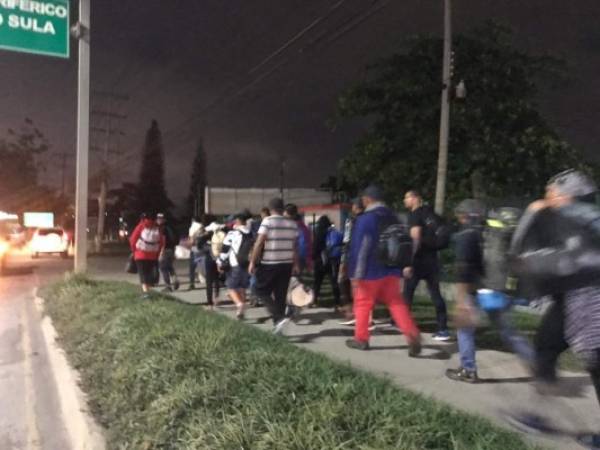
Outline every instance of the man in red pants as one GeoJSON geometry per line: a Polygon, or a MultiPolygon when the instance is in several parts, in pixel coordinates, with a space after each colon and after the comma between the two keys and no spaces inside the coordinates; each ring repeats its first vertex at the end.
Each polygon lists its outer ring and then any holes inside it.
{"type": "Polygon", "coordinates": [[[383,197],[379,188],[375,186],[369,186],[362,194],[362,200],[366,211],[356,219],[350,244],[348,266],[348,274],[352,282],[354,301],[354,311],[356,322],[354,339],[346,340],[346,345],[351,348],[365,350],[369,349],[369,320],[376,301],[383,302],[388,308],[394,321],[399,327],[407,339],[409,346],[409,356],[414,357],[421,353],[421,344],[420,333],[412,317],[409,309],[401,294],[401,269],[396,267],[389,267],[379,260],[377,252],[377,247],[383,224],[397,222],[395,215],[382,201],[383,197]]]}

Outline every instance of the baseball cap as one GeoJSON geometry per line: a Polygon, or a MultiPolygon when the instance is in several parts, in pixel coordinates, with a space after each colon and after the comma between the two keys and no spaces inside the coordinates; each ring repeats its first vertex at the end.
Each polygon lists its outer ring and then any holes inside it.
{"type": "Polygon", "coordinates": [[[465,214],[469,216],[476,217],[480,217],[485,215],[485,205],[481,201],[474,199],[465,199],[460,202],[454,209],[455,214],[465,214]]]}

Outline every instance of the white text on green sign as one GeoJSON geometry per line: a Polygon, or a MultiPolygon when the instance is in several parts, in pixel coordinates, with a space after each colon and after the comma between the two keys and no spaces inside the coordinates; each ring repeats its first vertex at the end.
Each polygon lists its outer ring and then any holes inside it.
{"type": "Polygon", "coordinates": [[[69,0],[45,0],[41,1],[27,0],[0,0],[0,48],[11,50],[69,58],[69,0]]]}

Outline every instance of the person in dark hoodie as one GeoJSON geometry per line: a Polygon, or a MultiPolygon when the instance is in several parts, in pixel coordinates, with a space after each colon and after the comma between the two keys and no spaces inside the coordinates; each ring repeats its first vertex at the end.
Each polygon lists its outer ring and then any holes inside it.
{"type": "Polygon", "coordinates": [[[313,305],[318,306],[321,289],[323,282],[326,276],[331,284],[336,308],[340,306],[340,291],[338,281],[340,258],[333,256],[328,247],[328,235],[330,232],[332,224],[328,216],[324,215],[317,220],[315,227],[312,254],[312,258],[314,269],[314,283],[313,287],[315,298],[313,305]]]}
{"type": "Polygon", "coordinates": [[[175,255],[175,248],[180,243],[176,233],[171,226],[167,223],[165,215],[162,212],[156,215],[156,222],[165,238],[165,247],[159,258],[159,268],[166,286],[163,291],[168,292],[179,289],[180,284],[174,267],[175,255]]]}
{"type": "MultiPolygon", "coordinates": [[[[553,301],[543,317],[535,338],[535,360],[534,369],[537,391],[542,395],[554,393],[557,381],[556,368],[560,354],[569,348],[581,359],[592,380],[598,400],[600,401],[600,209],[593,202],[598,187],[587,175],[575,170],[569,170],[552,177],[547,185],[545,198],[532,203],[523,217],[515,234],[511,250],[514,256],[513,271],[531,297],[550,295],[553,301]]],[[[511,423],[524,431],[542,432],[556,429],[542,416],[521,412],[510,417],[511,423]]],[[[589,449],[600,449],[600,433],[579,435],[578,441],[589,449]]]]}
{"type": "Polygon", "coordinates": [[[526,338],[515,333],[505,315],[511,305],[502,290],[487,289],[478,291],[479,287],[500,289],[495,284],[489,284],[489,278],[500,275],[485,273],[489,269],[499,271],[499,267],[487,268],[484,259],[484,239],[482,235],[482,224],[485,213],[485,206],[475,199],[465,199],[454,210],[461,229],[453,237],[455,260],[455,303],[454,320],[457,327],[457,337],[461,365],[456,369],[447,369],[446,376],[452,380],[473,383],[479,382],[476,361],[475,330],[482,309],[487,313],[491,323],[497,327],[503,341],[528,364],[533,358],[533,352],[526,338]],[[494,296],[494,301],[505,305],[492,308],[480,305],[476,300],[478,296],[494,296]],[[485,275],[489,275],[486,280],[485,275]]]}

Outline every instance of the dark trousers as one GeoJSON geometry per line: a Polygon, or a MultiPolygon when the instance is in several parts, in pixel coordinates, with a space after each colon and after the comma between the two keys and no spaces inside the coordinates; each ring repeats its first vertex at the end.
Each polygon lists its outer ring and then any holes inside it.
{"type": "Polygon", "coordinates": [[[220,288],[220,281],[216,263],[212,258],[206,257],[205,262],[205,267],[204,274],[206,281],[206,294],[207,302],[210,306],[214,304],[213,300],[214,296],[219,296],[220,288]]]}
{"type": "Polygon", "coordinates": [[[536,356],[536,361],[535,376],[547,381],[556,381],[556,367],[559,356],[569,347],[564,335],[564,306],[562,301],[558,302],[553,302],[544,315],[536,334],[534,341],[536,356]]]}
{"type": "Polygon", "coordinates": [[[416,267],[412,277],[404,280],[404,298],[409,307],[412,307],[415,291],[420,281],[423,280],[426,282],[428,291],[431,299],[434,304],[436,311],[436,315],[438,327],[438,331],[447,331],[447,311],[445,302],[440,292],[439,279],[439,269],[436,267],[429,270],[417,269],[416,267]]]}
{"type": "Polygon", "coordinates": [[[174,265],[174,250],[170,249],[165,249],[162,257],[159,261],[159,265],[160,271],[167,286],[171,286],[171,278],[176,276],[174,265]]]}
{"type": "Polygon", "coordinates": [[[341,298],[342,306],[351,305],[353,302],[353,296],[351,282],[348,277],[344,277],[338,282],[339,286],[341,298]]]}
{"type": "Polygon", "coordinates": [[[284,264],[264,265],[258,267],[256,271],[256,283],[255,288],[256,294],[260,300],[267,308],[272,317],[274,324],[285,318],[287,294],[288,289],[292,272],[292,264],[284,264]]]}
{"type": "Polygon", "coordinates": [[[314,267],[314,284],[313,288],[315,297],[315,303],[318,302],[323,281],[326,276],[329,278],[332,287],[335,305],[340,305],[340,288],[338,282],[340,263],[340,259],[332,259],[326,264],[324,264],[319,257],[315,262],[314,267]]]}
{"type": "MultiPolygon", "coordinates": [[[[534,342],[536,354],[535,374],[537,378],[550,382],[556,381],[556,368],[558,360],[561,354],[569,348],[569,345],[565,338],[564,331],[565,314],[563,301],[554,301],[544,315],[535,337],[534,342]]],[[[596,367],[588,367],[587,369],[596,392],[597,398],[600,404],[600,366],[596,367]]]]}
{"type": "Polygon", "coordinates": [[[427,271],[415,269],[413,276],[404,280],[404,298],[409,307],[412,307],[413,300],[415,295],[415,291],[421,280],[424,280],[427,285],[427,289],[432,302],[435,307],[435,311],[438,327],[438,331],[446,331],[448,328],[448,313],[446,310],[446,303],[440,291],[440,274],[439,269],[435,268],[427,271]]]}

